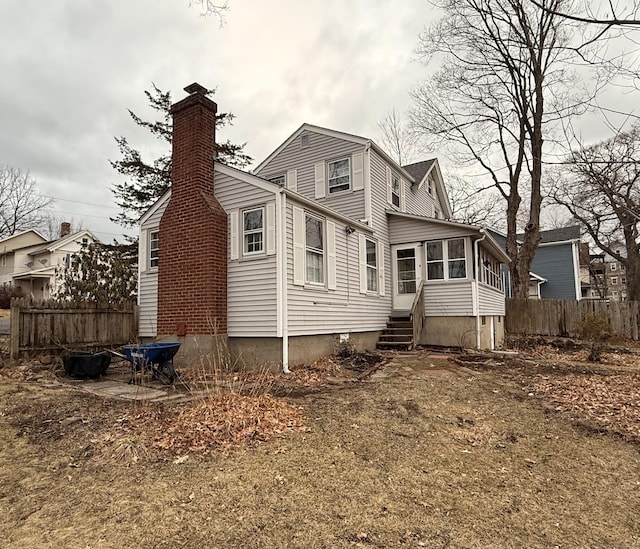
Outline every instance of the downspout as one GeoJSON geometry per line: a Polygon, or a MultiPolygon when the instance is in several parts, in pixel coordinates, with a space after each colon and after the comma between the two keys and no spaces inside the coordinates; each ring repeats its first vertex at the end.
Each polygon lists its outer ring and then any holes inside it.
{"type": "Polygon", "coordinates": [[[287,217],[286,204],[286,196],[283,189],[278,194],[280,201],[280,221],[279,242],[280,292],[280,315],[282,346],[282,361],[283,373],[288,374],[290,373],[288,365],[289,358],[288,347],[288,304],[287,300],[288,292],[287,261],[287,248],[286,221],[287,217]]]}
{"type": "Polygon", "coordinates": [[[482,237],[474,240],[474,254],[476,265],[476,270],[474,280],[475,292],[473,292],[474,298],[474,304],[473,304],[476,315],[476,347],[479,351],[481,344],[481,328],[480,319],[479,296],[479,282],[481,270],[479,251],[479,242],[480,242],[486,239],[486,234],[485,230],[481,228],[479,231],[482,237]]]}

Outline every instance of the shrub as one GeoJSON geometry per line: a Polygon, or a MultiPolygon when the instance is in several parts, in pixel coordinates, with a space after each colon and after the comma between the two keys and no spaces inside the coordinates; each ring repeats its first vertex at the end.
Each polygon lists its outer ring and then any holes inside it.
{"type": "Polygon", "coordinates": [[[588,314],[584,314],[581,319],[576,323],[575,328],[580,338],[588,342],[590,352],[587,360],[594,362],[599,361],[605,347],[605,343],[612,335],[611,325],[608,319],[602,315],[588,314]]]}

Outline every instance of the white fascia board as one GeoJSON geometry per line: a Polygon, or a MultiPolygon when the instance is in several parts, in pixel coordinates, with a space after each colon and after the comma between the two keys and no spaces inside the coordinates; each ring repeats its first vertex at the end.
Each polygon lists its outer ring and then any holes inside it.
{"type": "MultiPolygon", "coordinates": [[[[451,209],[450,200],[444,184],[444,179],[440,168],[439,163],[436,157],[433,164],[425,176],[426,177],[431,171],[436,170],[438,177],[436,178],[436,182],[445,206],[447,211],[445,213],[446,217],[450,218],[453,214],[451,209]]],[[[442,206],[442,199],[441,204],[442,206]]]]}
{"type": "Polygon", "coordinates": [[[277,184],[244,171],[226,165],[218,162],[215,162],[215,171],[220,173],[240,180],[268,192],[277,193],[283,188],[277,184]]]}
{"type": "Polygon", "coordinates": [[[170,189],[164,193],[161,197],[156,200],[152,206],[138,219],[137,224],[141,226],[141,225],[145,223],[149,217],[153,215],[162,205],[168,201],[171,195],[171,191],[170,189]]]}
{"type": "Polygon", "coordinates": [[[540,243],[538,247],[545,247],[557,245],[571,244],[575,244],[580,242],[580,239],[569,239],[571,240],[555,241],[543,243],[540,243]]]}
{"type": "Polygon", "coordinates": [[[308,208],[332,218],[340,221],[357,229],[362,232],[373,234],[373,229],[367,225],[361,223],[318,203],[288,189],[281,188],[281,192],[294,201],[308,208]]]}

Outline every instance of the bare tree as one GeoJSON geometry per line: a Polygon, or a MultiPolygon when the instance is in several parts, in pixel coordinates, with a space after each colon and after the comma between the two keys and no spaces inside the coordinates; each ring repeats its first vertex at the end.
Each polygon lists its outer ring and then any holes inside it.
{"type": "Polygon", "coordinates": [[[414,156],[417,151],[416,140],[409,128],[403,121],[401,116],[396,113],[395,108],[386,113],[378,123],[381,133],[381,143],[383,147],[400,166],[406,165],[414,160],[414,156]]]}
{"type": "Polygon", "coordinates": [[[587,97],[581,94],[568,67],[577,53],[570,47],[571,33],[566,20],[554,14],[564,0],[540,0],[541,8],[526,0],[439,0],[436,4],[446,15],[420,37],[418,52],[428,62],[437,57],[443,59],[440,68],[431,79],[414,91],[413,125],[433,142],[448,144],[457,151],[459,161],[482,166],[494,187],[506,203],[507,253],[511,259],[510,267],[515,297],[528,297],[529,270],[540,240],[540,217],[542,201],[543,145],[549,140],[558,121],[581,110],[587,97]],[[527,213],[521,246],[517,241],[518,221],[521,210],[527,213]],[[522,195],[529,195],[526,203],[522,195]]]}
{"type": "Polygon", "coordinates": [[[224,22],[224,14],[228,8],[228,2],[226,1],[219,3],[209,0],[189,0],[189,7],[198,6],[200,9],[202,17],[215,16],[220,20],[221,26],[224,22]]]}
{"type": "Polygon", "coordinates": [[[25,230],[34,229],[41,229],[45,226],[48,215],[47,209],[53,201],[51,197],[41,194],[37,188],[36,183],[29,173],[10,166],[0,166],[0,237],[4,238],[25,230]]]}
{"type": "Polygon", "coordinates": [[[74,233],[87,228],[82,221],[77,221],[73,218],[70,219],[56,214],[49,213],[47,217],[45,225],[42,228],[42,235],[51,240],[58,239],[61,235],[61,228],[63,223],[69,223],[70,227],[69,228],[70,233],[74,233]]]}
{"type": "Polygon", "coordinates": [[[454,174],[448,174],[446,185],[452,211],[452,220],[472,225],[489,226],[501,231],[507,231],[504,222],[504,211],[500,198],[494,193],[487,194],[484,189],[478,189],[471,185],[461,176],[454,174]]]}
{"type": "Polygon", "coordinates": [[[613,138],[575,152],[559,175],[554,186],[552,196],[555,202],[565,207],[575,219],[580,221],[597,246],[625,266],[629,300],[640,300],[640,160],[640,124],[626,132],[621,132],[613,138]]]}

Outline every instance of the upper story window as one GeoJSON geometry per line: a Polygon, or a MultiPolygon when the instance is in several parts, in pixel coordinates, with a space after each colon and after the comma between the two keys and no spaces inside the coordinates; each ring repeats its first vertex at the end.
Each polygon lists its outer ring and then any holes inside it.
{"type": "Polygon", "coordinates": [[[285,175],[279,175],[277,176],[271,177],[267,180],[281,186],[285,186],[285,175]]]}
{"type": "Polygon", "coordinates": [[[377,246],[376,242],[368,239],[366,239],[366,249],[367,291],[372,292],[378,292],[378,278],[377,255],[377,246]]]}
{"type": "Polygon", "coordinates": [[[427,280],[461,279],[466,278],[466,253],[465,242],[463,238],[428,242],[426,245],[427,263],[427,280]]]}
{"type": "Polygon", "coordinates": [[[305,216],[305,245],[306,267],[305,281],[308,283],[322,285],[324,284],[324,256],[325,252],[324,241],[324,223],[323,219],[307,213],[305,216]]]}
{"type": "Polygon", "coordinates": [[[306,148],[310,146],[310,138],[309,134],[304,134],[300,136],[300,144],[301,148],[306,148]]]}
{"type": "Polygon", "coordinates": [[[427,178],[427,189],[429,194],[432,195],[433,195],[433,189],[434,183],[433,179],[431,175],[430,174],[427,178]]]}
{"type": "Polygon", "coordinates": [[[243,211],[243,255],[249,255],[264,252],[264,208],[261,207],[243,211]]]}
{"type": "Polygon", "coordinates": [[[81,246],[84,248],[88,246],[89,242],[88,238],[87,237],[83,237],[81,241],[81,246]]]}
{"type": "Polygon", "coordinates": [[[611,277],[611,284],[613,285],[617,285],[618,283],[618,278],[616,277],[611,277]]]}
{"type": "Polygon", "coordinates": [[[149,238],[149,268],[158,268],[159,252],[159,231],[155,231],[150,233],[149,238]]]}
{"type": "Polygon", "coordinates": [[[391,180],[391,200],[393,205],[400,208],[400,178],[394,173],[392,173],[391,180]]]}
{"type": "Polygon", "coordinates": [[[616,271],[617,269],[617,263],[613,262],[612,262],[610,266],[611,271],[616,271]]]}
{"type": "Polygon", "coordinates": [[[347,158],[339,160],[328,162],[328,189],[330,194],[336,192],[347,190],[349,190],[351,186],[350,165],[350,160],[347,158]]]}

